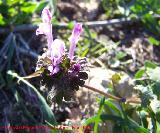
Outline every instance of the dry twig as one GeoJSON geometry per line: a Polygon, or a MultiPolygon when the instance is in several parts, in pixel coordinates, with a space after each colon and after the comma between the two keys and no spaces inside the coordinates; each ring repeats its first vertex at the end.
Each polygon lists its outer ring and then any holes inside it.
{"type": "MultiPolygon", "coordinates": [[[[99,26],[105,26],[118,24],[122,25],[120,24],[132,23],[138,21],[139,21],[139,19],[131,20],[133,19],[126,18],[122,18],[120,19],[114,19],[108,20],[98,21],[82,22],[83,24],[84,25],[89,27],[92,28],[99,26]]],[[[21,25],[10,28],[1,28],[0,30],[0,34],[6,34],[10,32],[18,32],[27,31],[31,31],[36,30],[37,26],[38,25],[27,24],[23,24],[25,25],[21,25]]],[[[60,29],[63,28],[67,28],[68,26],[68,24],[66,23],[58,23],[60,24],[55,24],[53,27],[60,29]]]]}

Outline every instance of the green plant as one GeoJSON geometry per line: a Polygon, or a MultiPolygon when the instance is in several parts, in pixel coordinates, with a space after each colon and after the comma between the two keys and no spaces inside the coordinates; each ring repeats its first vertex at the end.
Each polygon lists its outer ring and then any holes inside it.
{"type": "MultiPolygon", "coordinates": [[[[159,115],[160,113],[160,95],[159,91],[160,85],[160,67],[156,64],[149,61],[146,61],[144,67],[143,67],[135,74],[135,78],[136,84],[135,88],[138,92],[139,95],[141,99],[141,103],[140,105],[128,106],[129,105],[123,103],[117,102],[108,98],[108,99],[103,98],[105,97],[98,98],[97,102],[99,102],[99,109],[95,116],[92,117],[87,119],[84,119],[83,124],[86,125],[92,125],[94,129],[93,131],[96,133],[102,131],[99,129],[103,128],[104,123],[107,122],[111,122],[112,120],[112,124],[106,125],[105,129],[107,129],[107,126],[112,126],[113,132],[117,133],[117,132],[121,133],[122,132],[129,133],[133,132],[134,133],[159,133],[160,129],[159,125],[160,123],[159,115]],[[132,116],[133,112],[137,114],[137,119],[132,116]]],[[[119,81],[119,79],[115,74],[114,79],[114,80],[119,81]]],[[[114,85],[110,85],[110,89],[112,92],[114,85]]],[[[114,83],[113,81],[111,82],[114,83]]],[[[113,76],[112,79],[113,80],[113,76]]]]}
{"type": "Polygon", "coordinates": [[[26,24],[31,22],[32,21],[32,17],[33,13],[39,12],[41,10],[49,3],[44,1],[39,2],[35,2],[22,0],[3,0],[3,1],[1,0],[0,3],[0,25],[3,26],[12,26],[22,24],[26,24]]]}
{"type": "Polygon", "coordinates": [[[142,116],[142,121],[143,125],[148,125],[147,117],[144,116],[148,115],[151,119],[151,130],[152,132],[156,132],[158,133],[159,129],[159,125],[160,121],[159,117],[160,111],[160,95],[159,91],[160,81],[160,74],[159,76],[160,71],[160,67],[156,64],[149,61],[146,61],[145,64],[145,66],[138,71],[135,76],[137,83],[136,89],[139,90],[142,102],[141,106],[139,109],[139,111],[142,116]],[[144,112],[146,113],[141,113],[144,112]]]}
{"type": "MultiPolygon", "coordinates": [[[[1,55],[3,55],[0,61],[1,68],[0,69],[0,84],[1,82],[0,89],[0,97],[2,101],[1,100],[0,109],[1,118],[0,121],[0,126],[7,126],[5,127],[14,126],[48,126],[47,122],[52,123],[50,124],[55,125],[57,124],[53,113],[43,96],[38,91],[35,87],[21,77],[16,73],[12,71],[7,71],[15,69],[14,61],[18,61],[18,68],[20,68],[19,72],[21,71],[22,73],[22,67],[20,67],[19,61],[19,55],[17,52],[17,47],[16,36],[12,33],[10,33],[6,39],[4,45],[0,51],[1,55]],[[6,56],[7,60],[3,57],[6,56]]],[[[16,130],[9,128],[3,128],[5,129],[0,129],[1,132],[5,131],[6,132],[11,132],[11,130],[14,130],[14,132],[23,132],[20,130],[16,130]]],[[[29,128],[25,130],[22,130],[26,133],[31,132],[32,129],[29,128]]],[[[50,130],[46,130],[46,132],[50,132],[50,130]]],[[[37,129],[39,131],[43,129],[37,129]]],[[[57,131],[52,131],[55,132],[57,131]]]]}
{"type": "MultiPolygon", "coordinates": [[[[149,133],[149,130],[148,130],[141,126],[127,115],[127,113],[124,109],[126,108],[124,104],[118,103],[114,103],[114,101],[110,99],[105,99],[104,97],[99,99],[98,98],[99,105],[99,109],[96,115],[92,117],[85,120],[84,121],[84,125],[94,124],[94,133],[96,133],[100,132],[100,126],[99,128],[97,127],[101,124],[99,123],[105,123],[107,121],[112,121],[114,124],[113,128],[113,132],[117,133],[117,132],[121,133],[122,132],[128,133],[132,132],[141,133],[149,133]]],[[[105,129],[106,128],[107,130],[107,126],[112,126],[111,125],[106,125],[105,129]]]]}

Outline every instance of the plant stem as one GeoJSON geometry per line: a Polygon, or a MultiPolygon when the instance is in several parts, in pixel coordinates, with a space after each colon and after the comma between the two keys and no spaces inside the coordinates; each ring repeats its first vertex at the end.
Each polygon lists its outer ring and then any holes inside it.
{"type": "MultiPolygon", "coordinates": [[[[121,102],[122,98],[115,96],[111,94],[110,94],[98,89],[85,84],[85,85],[82,86],[84,87],[98,93],[103,95],[109,98],[111,98],[117,101],[121,102]]],[[[142,101],[138,98],[133,97],[126,99],[126,103],[135,103],[140,104],[141,102],[142,101]]]]}
{"type": "Polygon", "coordinates": [[[117,101],[120,101],[122,99],[120,98],[115,96],[108,93],[102,91],[96,88],[92,87],[88,85],[84,85],[82,86],[91,90],[99,93],[103,95],[113,99],[117,101]]]}

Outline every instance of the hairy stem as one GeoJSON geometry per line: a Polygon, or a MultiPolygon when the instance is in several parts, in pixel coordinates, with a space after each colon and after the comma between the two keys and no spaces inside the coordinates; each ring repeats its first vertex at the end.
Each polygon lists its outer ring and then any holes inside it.
{"type": "MultiPolygon", "coordinates": [[[[111,94],[105,92],[98,89],[85,84],[85,85],[82,86],[84,87],[98,93],[103,95],[109,98],[111,98],[117,101],[122,101],[123,98],[118,97],[111,94]]],[[[140,104],[141,102],[141,100],[140,99],[135,97],[133,97],[126,99],[126,102],[129,103],[135,103],[140,104]]]]}

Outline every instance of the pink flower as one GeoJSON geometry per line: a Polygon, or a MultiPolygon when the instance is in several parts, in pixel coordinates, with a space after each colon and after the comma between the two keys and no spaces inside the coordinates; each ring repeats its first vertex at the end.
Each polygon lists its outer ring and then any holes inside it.
{"type": "Polygon", "coordinates": [[[42,19],[43,23],[50,23],[51,25],[51,21],[52,17],[51,12],[47,9],[49,8],[44,8],[42,12],[42,19]]]}
{"type": "Polygon", "coordinates": [[[42,22],[39,26],[39,27],[36,31],[36,35],[43,34],[47,36],[48,48],[50,50],[52,42],[53,42],[52,30],[52,26],[51,22],[52,16],[48,8],[44,8],[42,12],[41,18],[42,16],[42,22]]]}
{"type": "Polygon", "coordinates": [[[48,67],[48,69],[51,73],[52,75],[57,73],[57,71],[58,73],[60,69],[59,66],[58,66],[61,61],[63,56],[65,53],[65,44],[62,40],[56,39],[55,39],[52,44],[51,47],[51,55],[52,65],[48,67]]]}
{"type": "Polygon", "coordinates": [[[65,53],[65,44],[62,40],[58,39],[55,39],[52,44],[51,47],[51,60],[53,61],[53,65],[55,66],[60,63],[62,57],[65,53]]]}
{"type": "Polygon", "coordinates": [[[48,8],[44,8],[42,12],[41,18],[42,16],[42,22],[39,26],[39,27],[36,31],[36,35],[43,34],[47,36],[48,48],[50,52],[52,64],[48,67],[48,70],[52,73],[50,74],[54,74],[58,72],[59,72],[60,68],[59,69],[59,64],[61,61],[62,57],[65,53],[65,44],[62,40],[56,39],[53,41],[52,30],[52,26],[51,22],[52,16],[48,8]]]}
{"type": "Polygon", "coordinates": [[[79,38],[82,31],[82,24],[80,23],[76,23],[72,32],[72,34],[69,39],[71,46],[70,44],[69,54],[69,58],[72,59],[73,57],[77,42],[79,41],[79,38]]]}
{"type": "Polygon", "coordinates": [[[59,72],[60,68],[57,66],[53,67],[55,66],[50,65],[48,68],[49,72],[50,70],[50,75],[51,75],[55,74],[59,72]]]}

